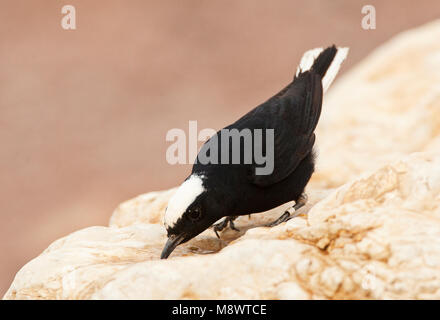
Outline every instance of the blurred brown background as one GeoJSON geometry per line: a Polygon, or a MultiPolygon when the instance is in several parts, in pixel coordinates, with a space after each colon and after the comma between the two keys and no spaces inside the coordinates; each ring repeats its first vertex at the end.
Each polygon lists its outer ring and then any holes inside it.
{"type": "Polygon", "coordinates": [[[93,225],[106,225],[112,211],[120,202],[142,193],[176,186],[190,171],[190,166],[169,166],[165,160],[165,152],[169,144],[165,140],[166,131],[172,128],[188,129],[188,120],[198,120],[199,129],[208,127],[218,129],[230,123],[277,91],[291,79],[302,53],[308,49],[333,43],[351,47],[349,58],[341,72],[346,71],[378,45],[396,33],[440,17],[440,0],[355,1],[351,0],[313,1],[200,0],[166,1],[0,0],[0,242],[0,295],[4,293],[20,267],[43,250],[54,240],[78,229],[93,225]],[[67,4],[76,6],[77,30],[67,31],[61,28],[61,7],[67,4]],[[366,4],[375,5],[377,13],[377,30],[361,29],[361,7],[366,4]]]}

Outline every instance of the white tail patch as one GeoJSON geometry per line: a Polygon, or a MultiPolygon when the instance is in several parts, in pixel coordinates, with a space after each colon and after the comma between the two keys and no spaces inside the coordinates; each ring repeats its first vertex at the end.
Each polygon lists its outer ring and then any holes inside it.
{"type": "MultiPolygon", "coordinates": [[[[332,62],[323,79],[322,82],[324,92],[326,92],[335,78],[339,70],[341,65],[346,58],[348,54],[349,48],[347,47],[338,47],[336,55],[332,62]]],[[[297,69],[296,74],[298,76],[300,72],[308,71],[312,66],[315,60],[324,49],[322,48],[315,48],[304,53],[304,54],[297,69]]]]}
{"type": "Polygon", "coordinates": [[[164,216],[164,223],[167,228],[172,227],[185,212],[189,206],[193,203],[196,198],[206,190],[203,186],[203,177],[193,174],[186,180],[182,184],[178,189],[174,195],[170,198],[167,209],[164,216]]]}

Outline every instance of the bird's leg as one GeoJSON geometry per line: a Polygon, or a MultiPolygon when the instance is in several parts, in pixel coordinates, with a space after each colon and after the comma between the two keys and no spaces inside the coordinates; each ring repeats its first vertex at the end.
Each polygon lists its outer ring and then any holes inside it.
{"type": "Polygon", "coordinates": [[[233,221],[238,217],[236,216],[232,216],[234,217],[230,217],[229,220],[229,225],[232,230],[237,231],[241,231],[238,228],[237,229],[233,221]]]}
{"type": "Polygon", "coordinates": [[[307,195],[303,193],[298,199],[294,206],[293,206],[285,211],[284,214],[274,221],[273,222],[266,225],[268,227],[272,227],[276,226],[293,218],[299,215],[298,210],[306,204],[307,200],[307,195]]]}
{"type": "Polygon", "coordinates": [[[238,217],[236,216],[235,216],[226,217],[226,218],[220,222],[213,225],[214,232],[215,232],[218,238],[220,238],[219,234],[217,233],[225,229],[229,222],[229,225],[232,230],[238,231],[240,230],[236,228],[234,223],[233,221],[238,217]]]}

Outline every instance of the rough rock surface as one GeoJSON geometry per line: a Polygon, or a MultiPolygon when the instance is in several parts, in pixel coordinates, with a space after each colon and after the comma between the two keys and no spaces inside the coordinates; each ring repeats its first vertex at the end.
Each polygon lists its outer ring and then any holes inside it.
{"type": "Polygon", "coordinates": [[[327,96],[318,135],[320,157],[317,171],[308,187],[309,202],[302,212],[306,214],[273,228],[260,227],[282,213],[287,204],[263,214],[240,217],[237,222],[240,232],[225,230],[220,241],[210,229],[174,251],[169,260],[158,260],[166,236],[161,220],[166,204],[174,189],[142,195],[119,206],[112,216],[109,227],[92,227],[78,231],[54,242],[44,252],[21,268],[4,299],[115,299],[243,298],[297,299],[418,298],[440,298],[440,74],[440,20],[417,29],[401,34],[378,49],[337,83],[327,96]]]}
{"type": "Polygon", "coordinates": [[[339,186],[366,171],[374,170],[407,154],[427,150],[440,151],[440,75],[438,71],[440,66],[440,19],[421,27],[399,34],[376,50],[333,85],[326,96],[320,121],[317,130],[317,142],[319,149],[318,171],[311,183],[327,188],[339,186]]]}

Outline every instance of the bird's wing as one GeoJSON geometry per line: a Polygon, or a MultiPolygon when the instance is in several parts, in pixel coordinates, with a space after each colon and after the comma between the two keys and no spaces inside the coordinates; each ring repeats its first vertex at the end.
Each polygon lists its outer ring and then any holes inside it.
{"type": "Polygon", "coordinates": [[[323,90],[320,76],[311,72],[307,72],[302,74],[294,80],[292,84],[287,87],[278,94],[256,109],[254,111],[252,117],[258,117],[264,124],[264,128],[274,128],[274,169],[272,173],[268,175],[258,175],[255,170],[259,165],[253,164],[249,173],[249,178],[252,183],[258,186],[265,187],[276,183],[282,180],[292,173],[303,159],[311,152],[315,141],[315,136],[314,131],[318,122],[321,110],[323,90]]]}

